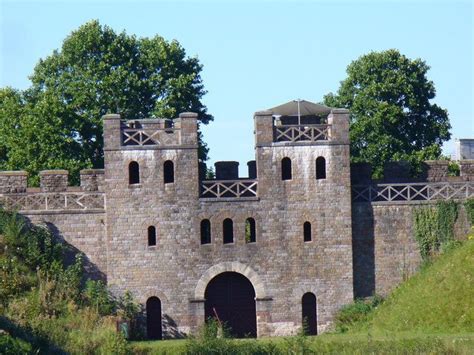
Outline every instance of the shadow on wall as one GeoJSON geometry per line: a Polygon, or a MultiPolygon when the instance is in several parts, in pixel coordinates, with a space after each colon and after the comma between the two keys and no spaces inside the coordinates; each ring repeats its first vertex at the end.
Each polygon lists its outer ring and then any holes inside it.
{"type": "Polygon", "coordinates": [[[358,203],[352,205],[352,232],[353,268],[354,298],[360,298],[373,296],[375,292],[375,263],[374,240],[374,221],[373,208],[370,203],[358,203]]]}
{"type": "Polygon", "coordinates": [[[179,331],[176,323],[169,315],[165,314],[162,315],[162,320],[163,332],[164,338],[167,338],[180,339],[185,337],[185,334],[179,331]]]}
{"type": "MultiPolygon", "coordinates": [[[[84,253],[66,241],[57,227],[53,223],[49,222],[45,222],[43,225],[61,242],[64,247],[64,252],[65,262],[68,266],[74,263],[76,255],[80,253],[83,255],[83,261],[84,273],[86,277],[95,280],[99,280],[106,281],[106,276],[84,253]]],[[[28,218],[28,222],[31,223],[31,222],[28,218]]]]}

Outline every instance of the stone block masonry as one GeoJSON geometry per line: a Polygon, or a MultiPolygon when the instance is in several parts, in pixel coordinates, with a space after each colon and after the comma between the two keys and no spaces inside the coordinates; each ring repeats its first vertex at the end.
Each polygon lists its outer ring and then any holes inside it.
{"type": "MultiPolygon", "coordinates": [[[[284,118],[273,110],[257,112],[254,117],[256,160],[249,162],[249,177],[239,178],[237,161],[216,163],[217,180],[205,180],[203,164],[198,162],[197,114],[183,113],[173,120],[152,119],[124,121],[118,114],[104,115],[104,169],[82,170],[80,187],[68,186],[68,171],[45,171],[40,173],[40,188],[28,188],[26,172],[0,172],[0,204],[7,208],[18,210],[32,221],[46,226],[74,249],[85,253],[87,271],[92,277],[106,279],[111,290],[118,296],[128,290],[143,304],[149,321],[155,328],[146,330],[150,337],[178,337],[196,330],[214,310],[225,320],[257,336],[294,335],[302,326],[304,318],[308,319],[315,333],[331,329],[335,313],[356,296],[369,296],[375,292],[385,294],[419,266],[419,253],[412,235],[412,209],[419,203],[433,203],[438,199],[465,198],[474,194],[471,164],[466,160],[456,181],[442,181],[446,175],[446,164],[429,163],[428,182],[411,185],[393,163],[386,170],[395,178],[378,185],[371,180],[370,166],[360,164],[351,168],[349,156],[349,111],[341,109],[322,108],[327,117],[307,116],[302,121],[284,118]],[[239,274],[251,284],[254,294],[233,298],[239,288],[225,276],[239,274]],[[316,299],[316,305],[303,305],[303,296],[316,299]],[[251,299],[248,304],[236,306],[243,299],[251,299]],[[148,307],[149,302],[160,304],[159,308],[148,307]],[[211,289],[221,290],[219,294],[209,294],[211,289]],[[228,283],[216,283],[220,276],[228,283]]],[[[460,233],[467,227],[459,225],[460,233]]]]}

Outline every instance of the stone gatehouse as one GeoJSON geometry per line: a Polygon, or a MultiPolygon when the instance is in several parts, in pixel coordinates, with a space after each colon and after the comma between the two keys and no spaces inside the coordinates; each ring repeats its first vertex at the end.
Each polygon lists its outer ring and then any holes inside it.
{"type": "MultiPolygon", "coordinates": [[[[173,120],[153,119],[123,121],[118,114],[103,116],[105,168],[101,170],[82,170],[80,187],[68,187],[68,171],[42,171],[40,188],[27,188],[25,172],[0,172],[0,202],[8,208],[18,209],[33,222],[44,224],[87,257],[87,272],[105,280],[116,295],[130,290],[146,309],[148,338],[179,337],[196,329],[209,317],[217,317],[228,324],[236,336],[270,336],[291,334],[300,329],[305,318],[309,333],[316,334],[330,328],[335,312],[355,297],[387,292],[403,278],[403,272],[411,272],[419,263],[418,250],[411,233],[411,211],[414,206],[446,198],[462,199],[474,195],[474,161],[461,162],[461,177],[447,178],[447,165],[441,162],[427,162],[427,175],[424,181],[410,182],[404,175],[403,166],[387,166],[385,181],[370,181],[370,167],[361,164],[351,166],[349,156],[349,111],[307,103],[314,110],[299,117],[285,116],[276,108],[255,113],[255,160],[248,163],[248,177],[238,177],[238,162],[219,162],[215,164],[216,179],[206,179],[204,166],[198,162],[197,114],[183,113],[173,120]]],[[[457,226],[461,234],[467,227],[465,221],[457,226]]]]}

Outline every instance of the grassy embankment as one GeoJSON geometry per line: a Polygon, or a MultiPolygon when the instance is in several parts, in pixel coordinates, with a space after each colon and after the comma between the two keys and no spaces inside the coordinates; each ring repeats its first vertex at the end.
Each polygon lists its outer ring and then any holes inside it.
{"type": "MultiPolygon", "coordinates": [[[[355,321],[339,325],[340,332],[313,337],[269,338],[254,340],[240,340],[210,339],[197,341],[177,340],[132,343],[133,352],[147,354],[176,354],[201,351],[204,353],[212,351],[216,354],[229,352],[248,354],[255,353],[294,354],[305,353],[364,354],[370,353],[381,354],[405,353],[446,354],[474,354],[474,240],[468,240],[461,245],[438,256],[434,261],[401,285],[382,303],[355,321]]],[[[352,311],[357,312],[358,306],[353,306],[352,311]]]]}

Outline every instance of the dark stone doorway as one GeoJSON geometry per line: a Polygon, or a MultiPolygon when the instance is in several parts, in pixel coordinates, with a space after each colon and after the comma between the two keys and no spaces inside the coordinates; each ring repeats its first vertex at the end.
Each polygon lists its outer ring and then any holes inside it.
{"type": "Polygon", "coordinates": [[[205,319],[217,318],[229,328],[231,335],[238,338],[247,337],[257,337],[256,314],[255,291],[250,281],[244,276],[235,272],[225,272],[213,278],[207,286],[205,293],[205,319]]]}
{"type": "Polygon", "coordinates": [[[308,292],[303,295],[302,300],[302,314],[303,324],[306,326],[305,331],[305,335],[317,335],[317,319],[316,300],[316,296],[312,293],[308,292]]]}
{"type": "Polygon", "coordinates": [[[162,340],[162,323],[161,306],[161,302],[159,298],[155,297],[150,297],[146,303],[147,327],[147,335],[148,339],[157,340],[162,340]]]}

